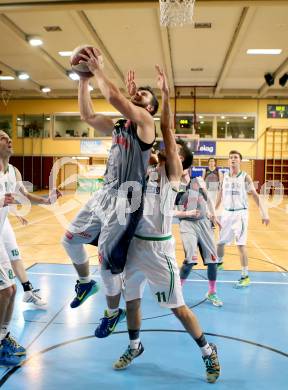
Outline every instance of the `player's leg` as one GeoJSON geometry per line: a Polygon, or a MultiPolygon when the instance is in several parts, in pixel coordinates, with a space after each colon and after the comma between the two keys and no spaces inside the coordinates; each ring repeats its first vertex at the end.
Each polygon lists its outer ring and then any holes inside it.
{"type": "Polygon", "coordinates": [[[237,283],[236,282],[235,288],[241,288],[249,286],[250,282],[250,278],[248,272],[248,257],[246,245],[237,245],[238,250],[240,255],[241,267],[241,277],[237,283]]]}
{"type": "Polygon", "coordinates": [[[147,279],[151,289],[159,304],[163,307],[171,309],[187,331],[193,338],[199,347],[206,367],[207,381],[212,383],[216,381],[220,374],[220,367],[218,359],[216,346],[208,343],[203,333],[202,329],[196,316],[185,304],[183,296],[178,268],[175,256],[174,240],[169,240],[150,243],[151,253],[149,257],[150,261],[143,261],[144,264],[142,270],[144,270],[147,279]],[[144,268],[146,263],[146,268],[144,268]]]}
{"type": "Polygon", "coordinates": [[[182,265],[180,269],[180,274],[181,284],[183,285],[191,272],[193,267],[197,264],[198,260],[197,251],[197,235],[193,227],[194,223],[190,221],[180,221],[180,233],[184,251],[185,255],[185,258],[182,265]]]}
{"type": "Polygon", "coordinates": [[[17,243],[16,239],[15,234],[8,218],[6,218],[3,228],[2,233],[2,237],[5,249],[11,262],[12,268],[14,273],[21,283],[24,291],[23,302],[32,303],[38,306],[42,306],[46,304],[45,300],[39,295],[39,289],[34,289],[32,284],[29,279],[23,263],[17,243]]]}
{"type": "Polygon", "coordinates": [[[226,212],[224,211],[221,217],[221,228],[219,232],[219,240],[217,246],[217,252],[218,270],[219,270],[223,269],[224,247],[232,242],[234,238],[234,233],[232,228],[233,224],[233,216],[232,212],[226,212]]]}
{"type": "Polygon", "coordinates": [[[250,282],[248,271],[248,257],[246,245],[247,244],[248,226],[248,214],[245,210],[245,212],[239,212],[239,215],[237,217],[237,223],[234,224],[236,243],[240,255],[241,269],[241,277],[234,287],[241,288],[249,286],[250,282]]]}
{"type": "Polygon", "coordinates": [[[70,305],[73,309],[79,306],[88,298],[99,290],[99,284],[91,278],[88,256],[83,244],[93,244],[97,245],[97,241],[101,230],[101,221],[98,219],[93,210],[93,198],[88,201],[88,202],[80,211],[76,217],[71,223],[62,240],[62,244],[68,255],[69,256],[78,275],[78,279],[75,286],[76,295],[70,305]]]}

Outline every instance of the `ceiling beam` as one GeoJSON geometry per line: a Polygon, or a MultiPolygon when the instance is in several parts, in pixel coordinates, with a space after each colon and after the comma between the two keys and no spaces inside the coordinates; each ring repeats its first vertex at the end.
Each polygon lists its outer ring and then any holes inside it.
{"type": "Polygon", "coordinates": [[[125,77],[113,58],[106,46],[98,34],[96,30],[89,19],[84,11],[77,11],[72,13],[72,14],[80,24],[84,27],[86,31],[93,40],[97,48],[99,48],[103,55],[105,60],[113,70],[116,77],[120,83],[122,87],[126,90],[125,81],[125,77]]]}
{"type": "MultiPolygon", "coordinates": [[[[1,2],[0,7],[0,12],[12,12],[56,10],[75,10],[107,8],[122,8],[127,7],[132,8],[139,7],[143,8],[144,7],[150,8],[159,6],[158,0],[128,0],[124,1],[114,0],[49,0],[27,1],[16,1],[12,2],[1,2]]],[[[208,0],[196,0],[196,3],[207,6],[227,6],[231,7],[240,6],[244,7],[257,6],[280,6],[287,5],[287,0],[208,0]]]]}
{"type": "MultiPolygon", "coordinates": [[[[275,71],[273,74],[274,79],[276,80],[277,78],[283,76],[281,75],[288,71],[288,56],[280,65],[275,71]]],[[[258,96],[260,97],[264,97],[269,91],[270,87],[265,82],[261,87],[258,92],[258,96]]]]}
{"type": "Polygon", "coordinates": [[[236,28],[233,35],[230,45],[228,49],[218,77],[217,83],[214,94],[215,97],[219,97],[221,94],[221,90],[224,83],[227,75],[233,62],[234,58],[238,51],[240,45],[244,36],[247,32],[247,30],[251,21],[254,16],[256,9],[254,8],[250,8],[244,7],[242,11],[236,28]]]}
{"type": "MultiPolygon", "coordinates": [[[[0,14],[0,22],[2,23],[8,28],[19,38],[25,43],[27,47],[31,48],[31,47],[28,41],[28,37],[29,35],[27,34],[22,30],[10,19],[5,15],[4,14],[0,14]]],[[[55,69],[61,74],[61,76],[65,75],[67,78],[66,70],[63,66],[52,57],[47,51],[40,47],[37,47],[37,50],[42,54],[42,58],[47,62],[50,64],[52,64],[55,69]]]]}
{"type": "Polygon", "coordinates": [[[171,43],[169,31],[166,27],[160,27],[159,21],[160,15],[159,9],[157,9],[156,13],[158,25],[159,26],[158,30],[159,32],[161,42],[162,54],[164,69],[168,79],[168,83],[170,91],[170,96],[174,98],[175,94],[174,73],[171,48],[171,43]]]}

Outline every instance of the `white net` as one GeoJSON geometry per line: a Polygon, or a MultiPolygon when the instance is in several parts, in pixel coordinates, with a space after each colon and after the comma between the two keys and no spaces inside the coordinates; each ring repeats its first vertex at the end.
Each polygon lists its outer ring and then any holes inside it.
{"type": "Polygon", "coordinates": [[[8,104],[12,94],[12,91],[4,89],[3,90],[0,86],[0,98],[4,106],[6,107],[8,104]]]}
{"type": "Polygon", "coordinates": [[[159,0],[160,6],[160,26],[171,27],[182,26],[186,24],[193,24],[193,19],[195,0],[159,0]]]}

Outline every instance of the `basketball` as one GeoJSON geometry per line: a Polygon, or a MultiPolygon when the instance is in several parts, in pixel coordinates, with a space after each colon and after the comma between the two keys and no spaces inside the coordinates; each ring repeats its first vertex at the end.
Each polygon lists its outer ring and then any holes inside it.
{"type": "Polygon", "coordinates": [[[94,76],[92,72],[89,69],[86,63],[84,62],[79,62],[85,60],[81,56],[81,54],[87,55],[86,51],[85,50],[86,48],[91,50],[94,48],[91,46],[87,45],[83,45],[74,49],[74,50],[70,58],[71,69],[81,77],[88,78],[90,78],[94,76]]]}

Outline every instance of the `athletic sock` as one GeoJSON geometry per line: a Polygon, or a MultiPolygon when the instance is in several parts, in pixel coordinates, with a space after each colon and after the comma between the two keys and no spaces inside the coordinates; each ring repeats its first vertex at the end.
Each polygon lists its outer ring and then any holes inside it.
{"type": "Polygon", "coordinates": [[[208,293],[211,294],[215,294],[216,292],[216,280],[213,281],[211,280],[208,281],[209,289],[208,293]]]}
{"type": "Polygon", "coordinates": [[[242,267],[242,270],[241,277],[244,278],[248,276],[248,266],[246,267],[242,267]]]}
{"type": "Polygon", "coordinates": [[[106,311],[109,317],[113,316],[113,315],[118,313],[119,312],[119,308],[113,309],[107,308],[106,311]]]}
{"type": "Polygon", "coordinates": [[[132,330],[128,329],[129,336],[130,342],[130,348],[133,349],[138,349],[140,342],[140,330],[132,330]]]}
{"type": "Polygon", "coordinates": [[[8,326],[7,325],[3,325],[0,330],[0,342],[6,337],[9,332],[8,330],[8,326]]]}
{"type": "Polygon", "coordinates": [[[208,356],[210,356],[212,353],[212,349],[208,342],[207,341],[203,333],[202,334],[198,339],[195,339],[196,342],[199,347],[200,347],[202,354],[203,357],[208,356]]]}
{"type": "Polygon", "coordinates": [[[33,290],[33,286],[29,280],[27,282],[21,283],[23,288],[24,292],[31,291],[33,290]]]}
{"type": "Polygon", "coordinates": [[[92,282],[91,281],[91,276],[89,275],[86,277],[79,277],[79,280],[80,284],[84,284],[92,282]]]}

